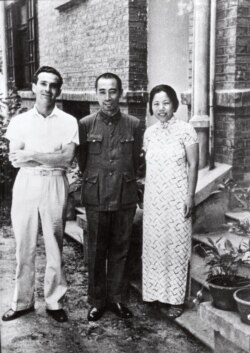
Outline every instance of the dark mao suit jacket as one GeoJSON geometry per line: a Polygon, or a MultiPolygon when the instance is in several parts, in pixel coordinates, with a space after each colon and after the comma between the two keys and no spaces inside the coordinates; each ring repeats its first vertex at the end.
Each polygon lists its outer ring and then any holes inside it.
{"type": "Polygon", "coordinates": [[[100,111],[97,112],[81,119],[79,123],[80,143],[78,157],[79,166],[83,174],[82,195],[82,204],[86,207],[92,208],[98,211],[114,211],[128,208],[135,207],[137,202],[137,195],[136,172],[138,167],[141,144],[141,138],[139,130],[139,120],[132,116],[119,112],[114,117],[110,118],[106,116],[100,111]]]}

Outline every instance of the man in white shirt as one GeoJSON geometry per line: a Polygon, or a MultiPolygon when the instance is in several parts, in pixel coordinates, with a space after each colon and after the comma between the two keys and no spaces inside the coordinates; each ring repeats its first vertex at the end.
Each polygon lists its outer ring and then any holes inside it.
{"type": "Polygon", "coordinates": [[[44,284],[44,294],[47,313],[57,321],[62,322],[67,321],[67,314],[62,308],[62,301],[67,289],[62,263],[62,252],[66,205],[68,193],[68,181],[66,175],[66,171],[74,158],[75,148],[79,142],[77,121],[74,117],[57,108],[55,104],[57,98],[60,94],[63,81],[59,72],[50,66],[42,66],[34,75],[32,89],[36,97],[35,106],[29,111],[12,118],[6,133],[6,137],[10,142],[10,151],[9,158],[13,166],[20,169],[16,178],[13,190],[11,217],[16,243],[16,258],[17,262],[15,290],[11,308],[2,317],[2,321],[10,321],[30,312],[34,311],[35,267],[35,255],[39,223],[39,219],[42,226],[47,261],[44,284]]]}

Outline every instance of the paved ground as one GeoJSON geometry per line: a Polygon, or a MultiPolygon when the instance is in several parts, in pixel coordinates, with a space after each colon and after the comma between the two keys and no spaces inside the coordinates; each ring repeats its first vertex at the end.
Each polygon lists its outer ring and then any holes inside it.
{"type": "MultiPolygon", "coordinates": [[[[1,322],[1,341],[2,353],[43,353],[47,352],[54,353],[142,353],[166,353],[209,353],[208,349],[198,342],[174,323],[170,322],[143,303],[136,293],[132,292],[130,296],[129,306],[135,314],[134,319],[124,321],[116,318],[114,314],[108,313],[98,322],[89,324],[86,318],[88,307],[86,302],[87,288],[87,273],[83,263],[83,254],[81,246],[68,239],[64,243],[64,253],[65,269],[69,288],[65,302],[65,307],[69,316],[69,322],[60,324],[47,316],[43,299],[43,282],[45,259],[43,240],[40,235],[37,250],[36,264],[37,268],[36,283],[36,311],[11,322],[1,322]]],[[[0,245],[1,249],[0,260],[0,291],[1,295],[0,310],[1,315],[9,308],[14,284],[15,270],[15,241],[9,225],[5,221],[0,230],[0,245]]]]}

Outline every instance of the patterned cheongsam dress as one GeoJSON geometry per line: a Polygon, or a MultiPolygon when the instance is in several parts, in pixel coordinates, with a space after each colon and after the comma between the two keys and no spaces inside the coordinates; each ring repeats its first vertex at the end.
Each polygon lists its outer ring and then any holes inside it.
{"type": "Polygon", "coordinates": [[[191,218],[184,218],[184,203],[187,195],[188,187],[188,168],[185,148],[198,142],[196,132],[190,124],[172,117],[171,120],[163,124],[158,122],[147,129],[144,136],[144,148],[146,155],[146,173],[144,203],[143,230],[143,301],[158,301],[174,305],[183,304],[186,290],[188,264],[191,252],[191,218]]]}

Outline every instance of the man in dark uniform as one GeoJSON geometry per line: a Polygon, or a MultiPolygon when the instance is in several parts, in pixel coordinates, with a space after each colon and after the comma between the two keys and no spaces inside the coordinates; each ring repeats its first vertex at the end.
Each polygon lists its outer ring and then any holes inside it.
{"type": "Polygon", "coordinates": [[[139,130],[139,120],[132,116],[122,113],[119,108],[119,100],[122,94],[122,84],[120,79],[117,75],[110,73],[104,73],[97,78],[95,87],[100,108],[98,112],[90,115],[80,120],[79,128],[80,136],[80,145],[78,157],[79,166],[83,174],[82,195],[82,203],[86,208],[86,213],[88,225],[88,262],[89,276],[88,299],[91,307],[88,313],[88,321],[94,321],[99,320],[106,310],[112,311],[121,318],[130,318],[134,315],[123,303],[123,295],[125,291],[125,274],[133,221],[136,209],[137,197],[136,171],[138,166],[141,141],[139,130]]]}

